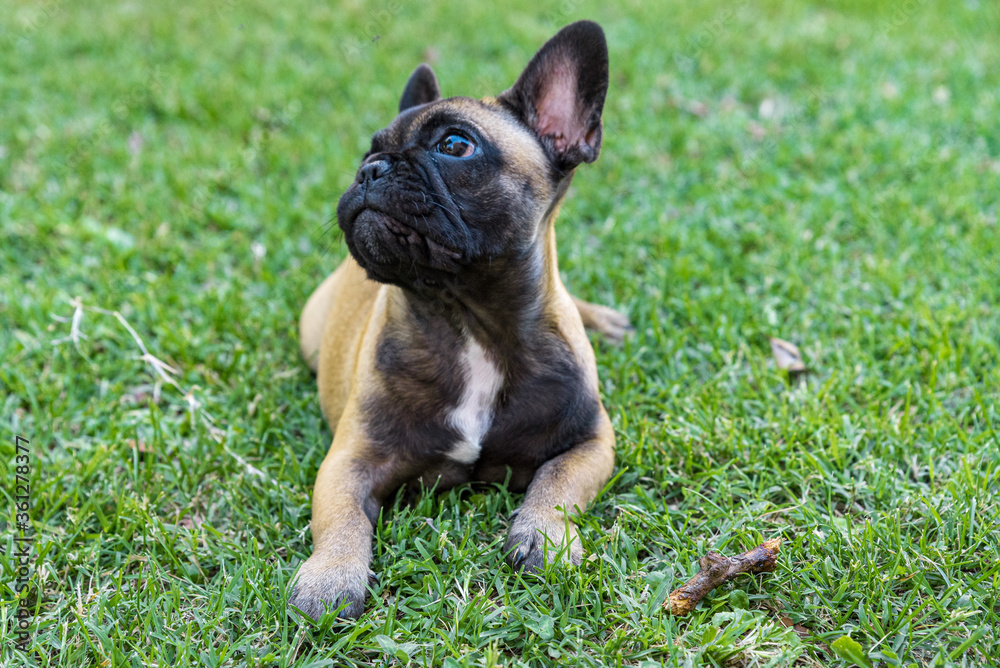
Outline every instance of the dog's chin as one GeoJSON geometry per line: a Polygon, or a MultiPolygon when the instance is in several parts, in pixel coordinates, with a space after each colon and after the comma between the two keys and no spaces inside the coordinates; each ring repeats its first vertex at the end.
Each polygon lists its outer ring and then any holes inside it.
{"type": "Polygon", "coordinates": [[[372,280],[422,291],[431,291],[442,288],[457,267],[458,253],[439,244],[385,213],[369,209],[364,209],[354,217],[349,235],[345,235],[351,254],[372,280]]]}

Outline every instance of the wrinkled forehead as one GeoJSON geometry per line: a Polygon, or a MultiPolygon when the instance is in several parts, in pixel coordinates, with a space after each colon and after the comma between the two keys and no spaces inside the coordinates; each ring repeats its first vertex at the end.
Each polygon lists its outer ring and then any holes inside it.
{"type": "Polygon", "coordinates": [[[419,141],[438,130],[469,128],[500,151],[507,160],[524,163],[524,168],[538,171],[548,169],[548,161],[542,148],[532,132],[517,119],[512,112],[492,98],[475,99],[464,97],[453,97],[414,107],[399,114],[388,127],[377,133],[373,139],[386,147],[400,147],[419,141]]]}

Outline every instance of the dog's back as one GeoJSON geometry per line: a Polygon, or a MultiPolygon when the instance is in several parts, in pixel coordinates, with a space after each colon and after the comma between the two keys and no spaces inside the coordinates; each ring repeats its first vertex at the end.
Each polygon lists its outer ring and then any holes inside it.
{"type": "Polygon", "coordinates": [[[349,256],[316,289],[308,299],[299,320],[300,348],[302,355],[313,372],[323,369],[319,379],[322,409],[333,430],[349,396],[351,380],[358,357],[358,351],[373,314],[373,307],[381,290],[386,287],[368,279],[364,270],[349,256]]]}

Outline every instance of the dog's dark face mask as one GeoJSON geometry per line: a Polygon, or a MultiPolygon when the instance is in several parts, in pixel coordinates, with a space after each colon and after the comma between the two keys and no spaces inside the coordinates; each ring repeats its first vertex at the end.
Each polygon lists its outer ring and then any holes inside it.
{"type": "Polygon", "coordinates": [[[353,184],[340,200],[337,213],[350,251],[372,279],[408,287],[432,288],[461,279],[461,275],[480,264],[523,252],[528,242],[523,228],[538,218],[539,189],[545,186],[545,177],[536,172],[546,168],[539,149],[530,143],[531,138],[510,119],[505,119],[503,111],[471,99],[455,98],[406,108],[389,127],[377,133],[353,184]],[[520,173],[510,165],[516,154],[509,136],[511,132],[523,135],[519,152],[537,152],[533,173],[520,173]]]}
{"type": "Polygon", "coordinates": [[[602,31],[594,24],[582,22],[563,29],[536,54],[515,85],[497,98],[440,98],[439,87],[431,68],[422,64],[410,77],[400,103],[400,113],[388,127],[375,134],[353,184],[341,198],[336,213],[350,252],[372,279],[425,293],[445,288],[456,292],[473,282],[479,285],[495,270],[508,272],[522,262],[528,272],[539,250],[546,220],[563,194],[575,165],[597,159],[601,138],[601,113],[607,87],[607,52],[602,31]]]}

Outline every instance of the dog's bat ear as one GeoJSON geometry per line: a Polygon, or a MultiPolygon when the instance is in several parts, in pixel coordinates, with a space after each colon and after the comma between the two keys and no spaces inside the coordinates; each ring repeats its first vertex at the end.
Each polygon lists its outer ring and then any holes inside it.
{"type": "Polygon", "coordinates": [[[570,170],[582,162],[593,162],[598,157],[602,136],[601,116],[608,87],[608,51],[603,31],[598,24],[590,21],[579,21],[563,28],[536,53],[513,86],[499,96],[498,100],[507,105],[534,131],[557,167],[563,170],[570,170]]]}
{"type": "Polygon", "coordinates": [[[410,108],[438,100],[441,96],[437,79],[432,69],[427,63],[418,66],[411,75],[404,89],[399,105],[400,113],[410,108]]]}

